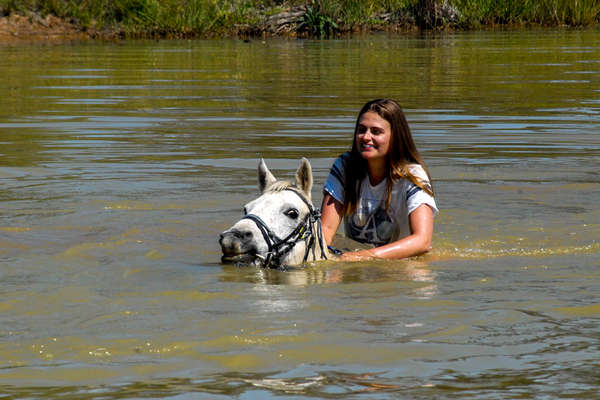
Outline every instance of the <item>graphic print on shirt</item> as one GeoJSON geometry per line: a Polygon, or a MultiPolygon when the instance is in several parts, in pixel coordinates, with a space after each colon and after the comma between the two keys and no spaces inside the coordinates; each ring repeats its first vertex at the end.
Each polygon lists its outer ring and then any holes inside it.
{"type": "Polygon", "coordinates": [[[350,238],[351,237],[355,240],[364,243],[369,243],[378,246],[389,243],[394,231],[394,225],[393,220],[388,214],[383,207],[379,206],[374,212],[367,216],[362,213],[358,213],[348,220],[347,227],[350,238]]]}

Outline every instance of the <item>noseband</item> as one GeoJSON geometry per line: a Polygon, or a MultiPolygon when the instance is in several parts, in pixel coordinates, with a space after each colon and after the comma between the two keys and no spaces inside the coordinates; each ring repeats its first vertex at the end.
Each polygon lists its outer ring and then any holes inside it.
{"type": "Polygon", "coordinates": [[[247,214],[241,219],[248,219],[254,222],[261,232],[268,248],[266,257],[256,256],[262,259],[263,266],[271,268],[278,268],[282,267],[281,261],[295,246],[299,242],[304,241],[306,246],[303,263],[307,261],[310,251],[316,247],[315,234],[321,246],[321,258],[327,259],[324,249],[321,222],[320,218],[321,214],[319,210],[314,208],[306,198],[296,190],[289,188],[283,189],[293,192],[299,196],[309,209],[309,213],[291,233],[283,239],[280,239],[268,226],[261,218],[253,214],[247,214]],[[314,227],[316,223],[316,232],[314,232],[314,227]]]}

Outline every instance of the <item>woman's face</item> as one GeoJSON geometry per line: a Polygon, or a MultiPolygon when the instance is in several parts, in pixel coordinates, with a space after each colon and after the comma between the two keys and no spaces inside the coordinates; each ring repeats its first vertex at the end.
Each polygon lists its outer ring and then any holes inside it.
{"type": "Polygon", "coordinates": [[[390,148],[391,132],[391,127],[388,121],[384,119],[374,112],[366,112],[360,117],[356,134],[356,147],[363,158],[368,161],[371,160],[385,158],[390,148]]]}

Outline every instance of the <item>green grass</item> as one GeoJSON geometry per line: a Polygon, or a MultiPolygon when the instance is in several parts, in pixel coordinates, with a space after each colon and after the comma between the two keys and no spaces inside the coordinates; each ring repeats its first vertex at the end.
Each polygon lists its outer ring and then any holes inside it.
{"type": "MultiPolygon", "coordinates": [[[[382,22],[378,17],[383,14],[404,15],[415,12],[419,0],[109,0],[0,0],[0,14],[20,13],[25,14],[32,12],[43,15],[52,14],[71,21],[86,29],[108,30],[131,36],[202,36],[235,34],[241,25],[251,32],[259,33],[264,30],[267,18],[278,11],[294,6],[304,5],[308,11],[298,27],[299,33],[326,38],[342,31],[350,31],[359,27],[381,26],[382,22]]],[[[449,0],[460,12],[460,19],[454,26],[468,29],[491,25],[521,25],[582,26],[598,24],[600,20],[600,0],[449,0]]],[[[393,17],[387,24],[395,23],[393,17]]]]}
{"type": "Polygon", "coordinates": [[[260,19],[256,10],[258,4],[270,4],[270,2],[259,2],[251,0],[78,0],[27,0],[23,1],[11,0],[0,0],[0,10],[3,14],[34,12],[44,15],[51,14],[71,20],[85,28],[92,28],[114,30],[130,35],[163,35],[170,36],[203,35],[225,33],[237,24],[259,23],[260,19]]]}
{"type": "Polygon", "coordinates": [[[524,0],[520,1],[510,0],[454,0],[454,3],[461,12],[463,17],[463,22],[468,26],[504,24],[526,24],[553,25],[583,26],[597,24],[600,20],[600,0],[524,0]]]}

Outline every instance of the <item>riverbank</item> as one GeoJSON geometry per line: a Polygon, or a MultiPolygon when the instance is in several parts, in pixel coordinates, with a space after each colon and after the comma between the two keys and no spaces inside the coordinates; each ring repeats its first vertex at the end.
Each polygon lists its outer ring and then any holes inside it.
{"type": "Polygon", "coordinates": [[[59,42],[71,40],[84,40],[92,38],[89,32],[82,31],[81,27],[52,15],[48,15],[43,18],[39,17],[35,18],[16,14],[9,15],[11,16],[0,17],[0,43],[14,43],[38,41],[51,42],[59,42]]]}
{"type": "MultiPolygon", "coordinates": [[[[276,7],[268,9],[262,7],[252,11],[253,15],[227,15],[223,13],[219,16],[207,17],[194,21],[183,13],[182,17],[187,23],[166,22],[151,24],[132,24],[124,20],[102,21],[87,18],[81,19],[65,16],[60,17],[52,13],[44,14],[38,10],[17,11],[5,16],[0,16],[0,43],[39,41],[55,42],[60,41],[100,39],[151,38],[199,38],[222,37],[329,37],[356,32],[383,31],[412,31],[418,29],[415,17],[409,12],[398,13],[384,12],[372,15],[368,20],[344,21],[339,18],[334,18],[311,6],[300,5],[276,7]]],[[[458,21],[451,11],[444,11],[453,18],[449,20],[454,24],[458,21]]],[[[139,21],[141,17],[131,18],[139,21]]]]}
{"type": "Polygon", "coordinates": [[[392,1],[374,0],[359,2],[350,0],[274,1],[244,0],[198,0],[186,2],[185,8],[178,0],[137,0],[133,1],[115,0],[109,3],[93,0],[77,6],[72,2],[34,0],[15,2],[0,0],[0,43],[27,41],[57,41],[126,38],[194,38],[217,37],[333,37],[360,32],[382,31],[401,32],[427,29],[440,30],[461,30],[506,27],[549,26],[574,27],[596,25],[600,22],[600,0],[583,0],[576,2],[565,0],[542,0],[515,7],[510,0],[498,0],[491,5],[483,1],[449,0],[396,0],[392,1]]]}

